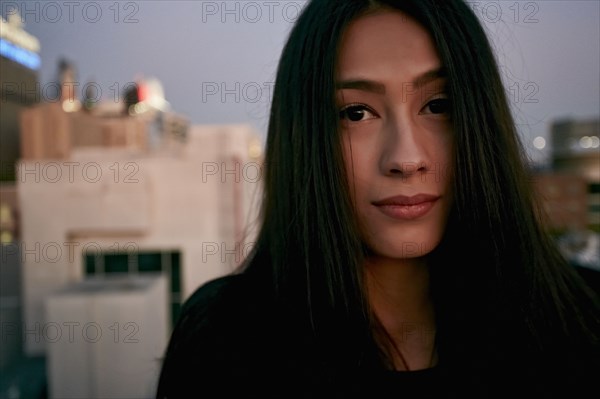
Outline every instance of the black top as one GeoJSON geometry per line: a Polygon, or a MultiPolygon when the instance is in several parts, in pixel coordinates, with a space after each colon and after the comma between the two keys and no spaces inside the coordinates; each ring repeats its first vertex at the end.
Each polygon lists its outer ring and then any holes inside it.
{"type": "MultiPolygon", "coordinates": [[[[572,380],[581,373],[568,376],[540,372],[537,366],[529,372],[518,374],[513,368],[482,372],[484,368],[472,363],[458,367],[445,365],[442,355],[439,366],[426,370],[403,372],[385,370],[367,349],[359,365],[344,359],[343,350],[335,350],[336,341],[343,341],[344,336],[337,336],[326,344],[318,344],[300,314],[291,314],[279,311],[257,283],[248,276],[241,274],[215,279],[201,286],[186,302],[171,337],[164,360],[156,397],[162,399],[206,397],[211,398],[431,398],[500,398],[528,396],[539,398],[578,398],[582,389],[581,381],[588,383],[590,388],[597,389],[594,376],[597,370],[583,368],[584,378],[572,380]],[[551,385],[560,379],[569,383],[566,391],[559,392],[551,385]],[[517,388],[524,383],[526,388],[517,388]]],[[[518,360],[514,365],[515,370],[519,368],[518,360]]]]}
{"type": "Polygon", "coordinates": [[[375,369],[365,371],[337,368],[322,349],[310,337],[305,326],[293,324],[293,318],[277,316],[273,307],[245,275],[231,275],[208,282],[198,289],[186,302],[171,338],[163,364],[156,398],[164,399],[198,397],[204,394],[208,397],[314,398],[379,397],[397,397],[398,392],[408,398],[434,398],[451,397],[443,382],[443,374],[439,367],[423,370],[404,372],[375,369]]]}

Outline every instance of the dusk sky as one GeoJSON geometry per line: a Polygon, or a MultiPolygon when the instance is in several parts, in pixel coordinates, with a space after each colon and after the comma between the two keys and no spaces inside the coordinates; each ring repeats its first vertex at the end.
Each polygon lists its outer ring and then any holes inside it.
{"type": "MultiPolygon", "coordinates": [[[[71,1],[21,1],[2,1],[2,16],[17,8],[25,20],[25,29],[40,39],[41,47],[40,80],[43,86],[55,81],[58,61],[62,55],[76,65],[80,86],[91,80],[99,83],[104,100],[108,101],[121,92],[123,86],[139,77],[158,78],[163,84],[166,96],[174,111],[187,116],[193,124],[250,123],[265,137],[271,92],[278,60],[288,33],[305,1],[71,1]],[[221,89],[227,89],[229,94],[222,97],[221,89]]],[[[494,44],[516,120],[532,157],[539,158],[543,153],[532,146],[532,139],[537,136],[548,137],[549,123],[558,118],[598,118],[600,107],[600,1],[473,1],[468,3],[484,23],[494,44]]]]}

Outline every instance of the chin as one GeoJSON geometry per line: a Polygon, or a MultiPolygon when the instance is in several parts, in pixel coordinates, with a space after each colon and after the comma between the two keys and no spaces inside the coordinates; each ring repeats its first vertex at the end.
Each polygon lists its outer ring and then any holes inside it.
{"type": "Polygon", "coordinates": [[[432,252],[435,246],[430,246],[426,244],[418,244],[411,242],[406,243],[402,243],[401,245],[396,245],[391,248],[375,248],[375,254],[384,257],[394,259],[409,259],[420,258],[425,256],[432,252]]]}
{"type": "Polygon", "coordinates": [[[383,238],[381,235],[376,239],[367,240],[367,243],[374,255],[394,259],[411,259],[423,257],[431,253],[441,242],[442,234],[408,234],[392,234],[383,238]]]}

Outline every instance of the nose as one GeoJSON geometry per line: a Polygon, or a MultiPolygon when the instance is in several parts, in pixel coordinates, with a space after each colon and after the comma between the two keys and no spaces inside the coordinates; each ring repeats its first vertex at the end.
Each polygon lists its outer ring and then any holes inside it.
{"type": "Polygon", "coordinates": [[[425,132],[419,132],[419,128],[413,123],[409,121],[392,123],[385,127],[384,136],[380,159],[380,170],[382,174],[387,176],[407,178],[414,175],[428,173],[431,166],[428,154],[430,149],[427,148],[427,140],[425,132]]]}

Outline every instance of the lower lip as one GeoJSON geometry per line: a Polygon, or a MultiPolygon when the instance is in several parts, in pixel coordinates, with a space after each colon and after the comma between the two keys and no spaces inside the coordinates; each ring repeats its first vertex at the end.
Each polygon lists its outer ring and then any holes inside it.
{"type": "Polygon", "coordinates": [[[423,216],[427,214],[433,206],[437,200],[429,201],[413,205],[382,205],[376,206],[380,211],[391,218],[403,220],[409,220],[416,219],[423,216]]]}

